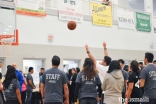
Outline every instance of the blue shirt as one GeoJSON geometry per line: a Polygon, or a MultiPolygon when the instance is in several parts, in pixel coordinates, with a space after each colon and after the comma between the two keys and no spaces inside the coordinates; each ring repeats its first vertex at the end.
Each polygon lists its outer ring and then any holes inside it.
{"type": "Polygon", "coordinates": [[[21,71],[20,73],[17,69],[16,71],[16,75],[18,79],[20,86],[20,92],[22,92],[22,85],[24,82],[23,75],[22,77],[21,71]]]}

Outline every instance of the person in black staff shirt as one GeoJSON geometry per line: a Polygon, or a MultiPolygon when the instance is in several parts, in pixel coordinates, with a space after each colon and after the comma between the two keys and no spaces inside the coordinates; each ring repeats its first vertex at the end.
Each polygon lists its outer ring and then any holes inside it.
{"type": "Polygon", "coordinates": [[[130,99],[137,98],[135,99],[143,97],[142,96],[142,90],[139,86],[139,79],[140,71],[141,71],[138,66],[139,66],[137,61],[133,60],[130,65],[130,67],[132,71],[133,72],[129,75],[128,84],[128,90],[126,92],[126,100],[127,98],[126,104],[140,104],[140,102],[139,101],[129,102],[128,103],[128,99],[130,99]]]}
{"type": "Polygon", "coordinates": [[[75,68],[72,68],[71,71],[72,74],[70,78],[69,85],[69,104],[75,103],[74,102],[74,95],[75,87],[75,83],[77,76],[75,68]]]}
{"type": "Polygon", "coordinates": [[[79,94],[79,103],[82,104],[97,104],[97,100],[100,101],[102,92],[101,85],[101,81],[97,72],[95,69],[94,63],[92,59],[88,58],[86,58],[83,65],[83,69],[82,71],[78,73],[76,81],[75,95],[74,98],[75,104],[77,103],[77,99],[79,94]],[[97,91],[96,87],[98,86],[99,95],[98,96],[98,100],[97,97],[97,91]]]}
{"type": "Polygon", "coordinates": [[[1,81],[2,83],[2,73],[0,71],[0,104],[5,104],[3,93],[2,94],[3,87],[1,81]]]}
{"type": "Polygon", "coordinates": [[[12,66],[10,65],[8,66],[7,67],[7,71],[4,82],[3,83],[3,88],[6,100],[6,104],[22,104],[21,96],[20,91],[20,87],[18,79],[17,79],[15,71],[17,70],[12,66]]]}
{"type": "Polygon", "coordinates": [[[144,62],[146,66],[142,69],[140,76],[141,80],[140,81],[140,87],[144,87],[144,92],[143,96],[144,100],[150,100],[146,102],[147,101],[145,101],[140,104],[156,104],[156,68],[153,64],[152,61],[153,63],[154,55],[151,53],[147,53],[149,52],[145,53],[145,57],[144,62]]]}
{"type": "Polygon", "coordinates": [[[49,68],[51,69],[45,71],[45,73],[44,73],[42,78],[41,89],[42,97],[44,104],[62,104],[63,102],[63,95],[62,93],[64,89],[65,100],[66,99],[64,103],[67,104],[69,104],[69,97],[68,84],[67,86],[68,80],[67,75],[62,71],[58,69],[58,68],[60,64],[60,58],[57,56],[53,56],[52,61],[52,68],[49,68]]]}

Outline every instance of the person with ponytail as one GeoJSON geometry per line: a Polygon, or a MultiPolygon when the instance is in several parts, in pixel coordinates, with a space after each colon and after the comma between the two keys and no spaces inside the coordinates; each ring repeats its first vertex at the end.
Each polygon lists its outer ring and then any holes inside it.
{"type": "Polygon", "coordinates": [[[16,76],[16,72],[14,71],[16,71],[14,67],[10,65],[7,66],[7,71],[4,82],[3,83],[3,88],[6,100],[6,104],[22,104],[20,92],[20,87],[19,82],[16,76]]]}
{"type": "Polygon", "coordinates": [[[132,72],[131,73],[129,76],[128,83],[128,88],[126,92],[126,104],[140,104],[140,102],[139,101],[142,96],[142,91],[139,85],[139,77],[141,70],[139,69],[139,65],[137,61],[135,60],[133,60],[130,65],[130,68],[132,72]],[[136,101],[132,101],[132,99],[138,99],[138,101],[134,100],[136,101]]]}

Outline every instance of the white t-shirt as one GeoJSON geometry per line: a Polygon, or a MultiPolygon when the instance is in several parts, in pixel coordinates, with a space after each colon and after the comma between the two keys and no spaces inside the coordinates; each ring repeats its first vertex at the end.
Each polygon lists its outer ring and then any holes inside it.
{"type": "Polygon", "coordinates": [[[107,73],[109,66],[104,66],[100,64],[97,62],[96,64],[96,68],[99,73],[99,76],[100,78],[102,84],[104,79],[106,73],[107,73]]]}
{"type": "MultiPolygon", "coordinates": [[[[97,62],[96,64],[96,68],[99,73],[99,76],[100,78],[102,84],[104,79],[106,73],[107,73],[109,66],[104,66],[100,64],[97,62]]],[[[102,93],[104,94],[104,90],[102,93]]]]}

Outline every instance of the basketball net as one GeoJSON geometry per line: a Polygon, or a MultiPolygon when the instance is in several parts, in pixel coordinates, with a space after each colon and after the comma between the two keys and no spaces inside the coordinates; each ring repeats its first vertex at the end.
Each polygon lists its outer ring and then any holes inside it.
{"type": "Polygon", "coordinates": [[[11,51],[10,50],[10,45],[11,47],[13,40],[14,42],[14,37],[0,37],[0,41],[3,47],[3,53],[6,55],[10,55],[11,51]]]}

